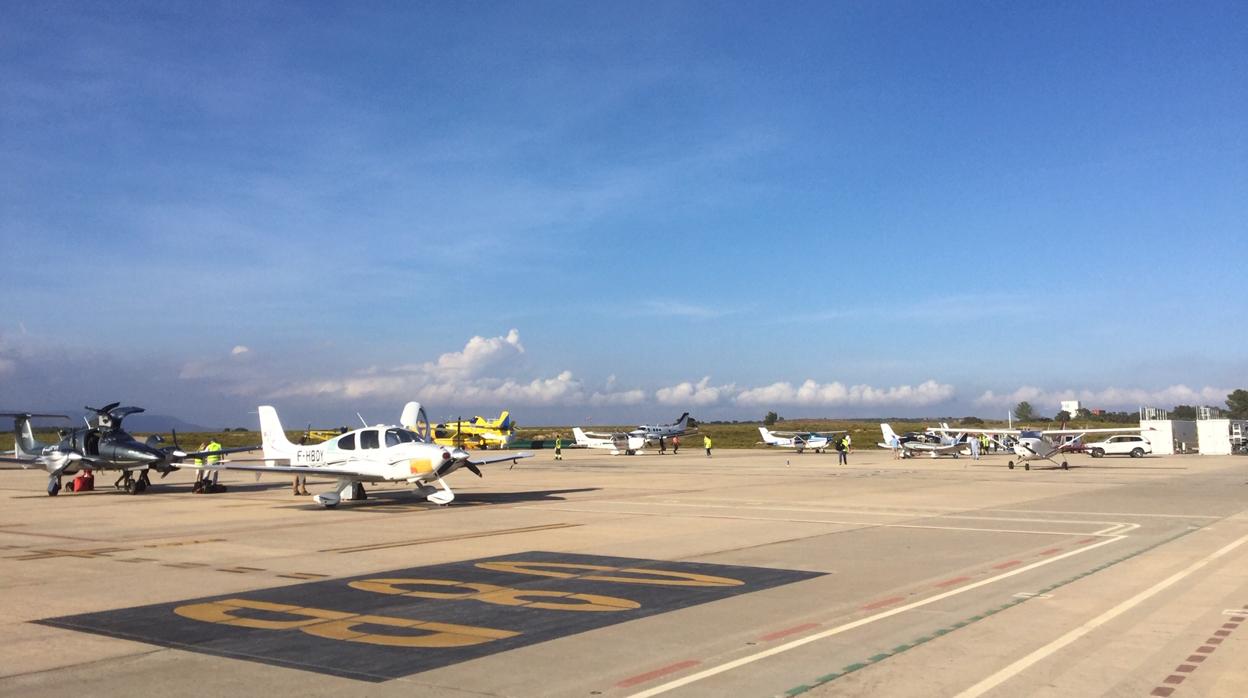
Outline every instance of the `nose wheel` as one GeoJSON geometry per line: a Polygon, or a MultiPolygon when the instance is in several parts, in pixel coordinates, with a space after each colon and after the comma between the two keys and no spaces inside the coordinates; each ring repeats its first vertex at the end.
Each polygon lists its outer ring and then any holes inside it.
{"type": "Polygon", "coordinates": [[[47,489],[48,496],[57,496],[57,495],[61,489],[61,484],[60,477],[50,477],[47,489]]]}

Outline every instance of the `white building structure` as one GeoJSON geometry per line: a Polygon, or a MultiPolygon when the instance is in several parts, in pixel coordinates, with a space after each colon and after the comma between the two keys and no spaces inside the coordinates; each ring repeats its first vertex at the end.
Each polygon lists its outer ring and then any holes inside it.
{"type": "Polygon", "coordinates": [[[1192,452],[1196,449],[1198,437],[1196,421],[1184,420],[1154,419],[1142,419],[1139,426],[1144,430],[1140,435],[1149,441],[1154,455],[1167,455],[1192,452]]]}
{"type": "Polygon", "coordinates": [[[1077,416],[1082,406],[1080,400],[1064,400],[1060,402],[1060,409],[1068,413],[1072,418],[1077,416]]]}
{"type": "Polygon", "coordinates": [[[1239,420],[1215,418],[1197,420],[1196,424],[1200,455],[1228,455],[1234,453],[1236,447],[1242,446],[1248,434],[1248,420],[1239,420]]]}

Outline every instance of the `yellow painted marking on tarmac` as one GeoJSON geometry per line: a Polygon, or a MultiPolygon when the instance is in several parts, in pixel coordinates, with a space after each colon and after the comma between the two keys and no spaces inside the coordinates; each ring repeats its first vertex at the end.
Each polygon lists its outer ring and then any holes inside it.
{"type": "Polygon", "coordinates": [[[468,646],[512,637],[521,634],[513,631],[385,616],[351,613],[238,598],[232,598],[219,601],[185,605],[174,609],[174,614],[197,621],[241,627],[279,631],[297,630],[322,638],[369,644],[399,647],[443,648],[468,646]],[[398,635],[361,631],[360,626],[395,627],[420,631],[419,635],[405,634],[398,635]],[[236,614],[248,610],[293,616],[288,620],[245,617],[236,614]]]}
{"type": "Polygon", "coordinates": [[[218,601],[185,605],[174,609],[174,614],[194,620],[243,627],[276,630],[292,629],[333,620],[340,620],[350,618],[357,614],[237,598],[218,601]],[[249,609],[297,616],[291,620],[279,620],[252,618],[234,615],[236,612],[249,609]]]}
{"type": "Polygon", "coordinates": [[[378,645],[399,647],[444,648],[469,646],[517,636],[518,632],[489,628],[370,615],[359,615],[346,619],[299,628],[304,632],[323,638],[378,645]],[[378,625],[419,630],[428,633],[421,635],[398,635],[360,632],[357,628],[364,625],[378,625]]]}
{"type": "Polygon", "coordinates": [[[476,567],[493,571],[559,578],[578,578],[586,580],[662,586],[685,586],[708,587],[739,586],[745,583],[736,579],[686,572],[638,568],[624,568],[596,565],[569,563],[522,561],[494,561],[477,563],[476,567]],[[619,574],[586,574],[582,572],[610,572],[619,574]],[[564,572],[559,569],[578,570],[577,572],[564,572]]]}
{"type": "Polygon", "coordinates": [[[519,606],[545,610],[566,611],[619,611],[640,608],[640,604],[631,600],[610,596],[562,591],[518,589],[483,583],[433,579],[384,578],[352,581],[349,586],[358,590],[377,593],[443,600],[471,600],[507,606],[519,606]],[[467,590],[460,592],[404,588],[412,586],[455,588],[467,590]],[[534,598],[549,599],[535,602],[534,598]]]}
{"type": "Polygon", "coordinates": [[[510,534],[525,533],[581,526],[581,524],[557,523],[507,529],[485,531],[473,533],[442,536],[418,539],[319,550],[322,553],[337,553],[342,554],[418,545],[431,543],[453,541],[510,534]]]}

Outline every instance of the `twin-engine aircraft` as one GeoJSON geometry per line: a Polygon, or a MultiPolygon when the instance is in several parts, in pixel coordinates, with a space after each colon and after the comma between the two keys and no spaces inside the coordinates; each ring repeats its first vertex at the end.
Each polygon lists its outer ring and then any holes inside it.
{"type": "Polygon", "coordinates": [[[288,441],[274,406],[258,407],[265,465],[230,462],[195,467],[214,469],[337,477],[334,491],[314,495],[314,502],[331,509],[344,500],[362,500],[368,498],[363,483],[406,482],[415,485],[415,492],[434,504],[445,505],[454,500],[454,493],[442,478],[464,467],[481,478],[480,466],[495,462],[512,461],[533,456],[528,452],[473,458],[468,452],[458,448],[450,449],[432,442],[428,420],[420,403],[408,402],[399,421],[416,426],[414,431],[402,426],[377,425],[349,431],[329,441],[307,445],[297,445],[288,441]]]}
{"type": "Polygon", "coordinates": [[[765,445],[786,448],[793,448],[798,454],[807,449],[820,453],[835,446],[835,436],[846,433],[845,431],[810,432],[773,432],[764,427],[758,427],[765,445]]]}
{"type": "Polygon", "coordinates": [[[644,454],[643,448],[646,444],[646,437],[623,432],[608,434],[604,433],[586,432],[579,427],[574,427],[573,432],[577,445],[585,448],[609,450],[613,456],[623,453],[629,455],[644,454]]]}
{"type": "MultiPolygon", "coordinates": [[[[1069,429],[1047,430],[1015,429],[965,429],[960,433],[973,434],[986,434],[995,439],[999,437],[1008,437],[1012,442],[1012,450],[1017,457],[1017,461],[1026,471],[1031,469],[1030,461],[1047,460],[1056,467],[1065,470],[1070,468],[1064,457],[1059,463],[1054,457],[1065,452],[1071,443],[1078,443],[1084,435],[1092,433],[1120,433],[1141,432],[1147,430],[1142,428],[1102,428],[1100,429],[1069,429]],[[1075,437],[1068,441],[1061,441],[1064,436],[1075,437]]],[[[1009,469],[1015,469],[1016,460],[1010,459],[1007,464],[1009,469]]],[[[954,431],[946,428],[932,430],[943,433],[954,431]]]]}
{"type": "Polygon", "coordinates": [[[682,436],[687,433],[689,417],[689,412],[684,412],[673,424],[653,425],[641,425],[627,434],[633,437],[643,437],[647,444],[657,444],[662,439],[669,439],[676,436],[682,436]]]}
{"type": "MultiPolygon", "coordinates": [[[[920,433],[910,432],[903,436],[897,435],[888,423],[881,423],[881,430],[884,438],[883,442],[876,444],[882,448],[892,448],[891,443],[894,438],[898,439],[898,444],[902,451],[904,457],[911,457],[920,453],[926,453],[933,458],[944,455],[950,455],[957,458],[964,449],[969,448],[965,439],[965,432],[958,432],[951,435],[946,434],[920,433]]],[[[948,424],[942,424],[942,431],[948,428],[948,424]]]]}
{"type": "Polygon", "coordinates": [[[0,417],[14,417],[15,448],[12,457],[0,457],[2,461],[21,463],[26,468],[37,465],[48,472],[47,494],[55,497],[61,489],[61,478],[83,470],[119,470],[122,474],[113,485],[131,494],[140,494],[150,486],[149,471],[154,470],[164,476],[193,459],[252,450],[254,446],[209,451],[185,452],[174,446],[159,446],[162,441],[158,435],[152,435],[144,442],[139,441],[121,427],[126,416],[143,412],[143,408],[112,403],[101,408],[85,407],[96,415],[85,427],[62,431],[60,442],[46,445],[35,438],[31,424],[32,418],[52,418],[69,419],[65,414],[0,413],[0,417]]]}

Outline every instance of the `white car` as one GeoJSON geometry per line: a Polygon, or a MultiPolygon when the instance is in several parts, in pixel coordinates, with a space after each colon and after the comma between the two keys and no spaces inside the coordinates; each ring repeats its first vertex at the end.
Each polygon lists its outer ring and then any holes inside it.
{"type": "Polygon", "coordinates": [[[1105,455],[1128,455],[1134,458],[1141,457],[1146,454],[1151,454],[1152,450],[1150,442],[1142,436],[1133,434],[1112,436],[1105,440],[1084,445],[1084,449],[1096,459],[1105,455]]]}

